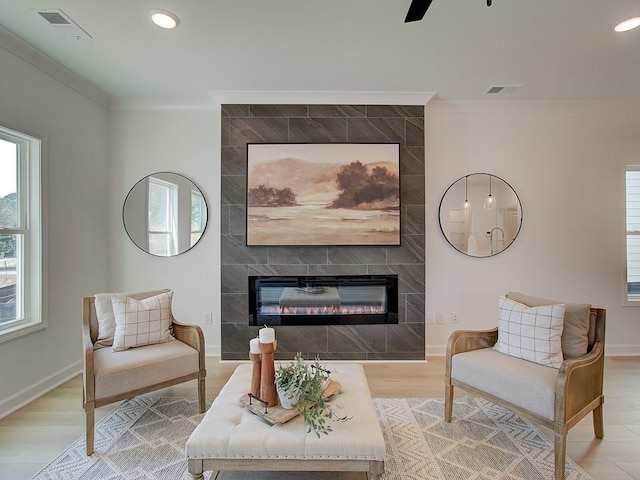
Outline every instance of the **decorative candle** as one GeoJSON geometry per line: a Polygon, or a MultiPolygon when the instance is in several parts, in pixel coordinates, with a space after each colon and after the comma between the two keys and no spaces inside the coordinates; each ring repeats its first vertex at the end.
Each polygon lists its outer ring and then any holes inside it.
{"type": "MultiPolygon", "coordinates": [[[[277,345],[274,337],[274,333],[271,333],[272,341],[264,343],[261,338],[259,343],[261,354],[260,394],[259,396],[261,400],[267,402],[270,408],[278,404],[278,397],[275,385],[275,372],[274,355],[277,345]]],[[[265,328],[259,331],[268,330],[274,330],[265,328]]]]}
{"type": "Polygon", "coordinates": [[[252,375],[250,387],[250,393],[255,397],[260,397],[261,391],[261,369],[262,355],[260,351],[259,338],[255,338],[250,341],[250,350],[249,357],[253,365],[252,371],[252,375]],[[254,347],[258,351],[254,353],[254,347]]]}
{"type": "Polygon", "coordinates": [[[249,350],[251,354],[260,354],[259,343],[259,338],[254,338],[250,340],[250,348],[249,350]]]}
{"type": "Polygon", "coordinates": [[[275,331],[273,328],[265,327],[259,330],[259,342],[265,344],[273,343],[275,340],[275,331]]]}

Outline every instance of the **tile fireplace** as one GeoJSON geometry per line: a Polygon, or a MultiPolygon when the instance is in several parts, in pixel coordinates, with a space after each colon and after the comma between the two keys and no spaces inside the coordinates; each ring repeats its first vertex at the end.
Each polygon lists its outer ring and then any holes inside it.
{"type": "MultiPolygon", "coordinates": [[[[248,276],[296,277],[300,276],[397,275],[397,294],[387,293],[387,319],[370,313],[366,320],[381,323],[342,324],[316,318],[310,323],[312,315],[300,316],[294,321],[304,325],[293,325],[293,317],[277,314],[281,326],[275,325],[278,339],[277,359],[291,359],[299,351],[308,359],[319,355],[323,361],[336,360],[425,360],[426,273],[425,223],[424,105],[401,105],[227,104],[222,106],[221,118],[222,126],[220,205],[220,260],[221,264],[220,349],[221,360],[248,361],[248,341],[257,335],[261,326],[254,317],[255,326],[249,320],[249,299],[248,276]],[[247,145],[255,142],[276,143],[373,143],[400,143],[401,245],[270,246],[247,246],[246,228],[247,176],[247,145]],[[397,313],[390,312],[393,300],[397,298],[397,313]]],[[[336,292],[332,290],[333,303],[330,308],[345,307],[349,300],[339,295],[340,305],[336,305],[336,292]]],[[[271,301],[279,307],[281,292],[274,292],[271,301]]],[[[375,302],[380,296],[371,289],[370,300],[375,302]]],[[[306,288],[295,283],[281,288],[306,288]]],[[[319,295],[310,289],[303,298],[319,295]]],[[[355,322],[355,316],[347,320],[355,322]]]]}

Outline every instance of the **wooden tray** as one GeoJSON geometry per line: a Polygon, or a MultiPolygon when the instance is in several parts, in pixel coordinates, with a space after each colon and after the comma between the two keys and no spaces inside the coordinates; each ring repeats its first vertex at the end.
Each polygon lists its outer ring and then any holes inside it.
{"type": "MultiPolygon", "coordinates": [[[[253,413],[261,417],[270,424],[283,424],[296,417],[298,414],[295,409],[285,409],[278,405],[271,407],[266,407],[257,400],[255,399],[250,399],[249,395],[245,394],[239,398],[240,403],[253,413]]],[[[339,393],[342,387],[340,383],[330,379],[323,393],[324,400],[326,400],[337,393],[339,393]]]]}

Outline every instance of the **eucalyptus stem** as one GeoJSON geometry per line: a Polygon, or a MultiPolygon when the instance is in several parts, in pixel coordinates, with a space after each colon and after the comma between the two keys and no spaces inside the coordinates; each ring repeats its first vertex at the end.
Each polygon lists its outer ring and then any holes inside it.
{"type": "Polygon", "coordinates": [[[297,413],[302,416],[307,427],[307,433],[313,432],[319,437],[332,431],[332,426],[326,421],[346,421],[352,417],[339,417],[325,401],[323,394],[326,381],[329,377],[331,371],[320,365],[320,357],[316,357],[312,364],[307,365],[299,352],[295,355],[292,364],[284,366],[280,365],[276,371],[275,376],[276,387],[281,394],[293,399],[298,398],[294,406],[297,413]]]}

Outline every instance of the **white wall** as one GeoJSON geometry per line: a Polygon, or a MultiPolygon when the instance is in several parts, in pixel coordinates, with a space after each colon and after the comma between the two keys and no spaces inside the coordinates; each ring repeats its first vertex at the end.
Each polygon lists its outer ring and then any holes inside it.
{"type": "Polygon", "coordinates": [[[460,324],[428,324],[427,329],[427,354],[442,354],[449,334],[457,328],[488,328],[496,325],[496,297],[511,290],[573,302],[587,302],[607,309],[607,354],[640,354],[640,307],[623,307],[625,228],[624,174],[626,164],[640,164],[640,104],[596,103],[566,103],[432,102],[427,107],[426,126],[427,218],[427,309],[429,313],[443,312],[447,320],[454,311],[459,314],[460,324]],[[478,171],[492,173],[509,182],[519,195],[523,208],[523,225],[519,236],[505,252],[490,258],[471,258],[456,251],[446,242],[438,226],[438,204],[446,188],[457,178],[478,171]]]}
{"type": "MultiPolygon", "coordinates": [[[[639,307],[623,307],[624,235],[624,166],[637,161],[640,150],[640,104],[628,105],[592,103],[472,103],[432,102],[427,105],[426,128],[427,216],[427,312],[459,313],[460,324],[427,325],[428,354],[442,354],[449,333],[456,328],[481,328],[495,326],[496,296],[512,289],[569,301],[588,302],[608,309],[607,349],[609,354],[640,354],[640,331],[637,327],[639,307]],[[524,221],[520,235],[507,251],[492,258],[471,258],[455,251],[445,241],[438,226],[438,203],[446,188],[460,176],[478,171],[496,174],[512,184],[523,204],[524,221]]],[[[214,311],[214,325],[203,325],[208,354],[219,352],[219,161],[220,119],[218,107],[172,108],[134,106],[116,110],[110,114],[111,222],[110,289],[130,291],[164,287],[175,288],[175,315],[184,321],[201,324],[204,311],[214,311]],[[122,227],[121,208],[130,186],[153,171],[175,171],[193,179],[205,193],[210,209],[210,221],[201,243],[186,254],[167,259],[146,255],[131,243],[122,227]]]]}
{"type": "Polygon", "coordinates": [[[153,105],[132,105],[120,104],[109,116],[110,178],[109,218],[110,222],[110,276],[109,287],[111,291],[135,292],[169,287],[174,290],[173,313],[180,322],[200,325],[203,329],[208,354],[219,354],[220,270],[220,215],[220,106],[164,107],[153,105]],[[143,252],[128,238],[122,222],[122,207],[127,194],[134,184],[147,175],[158,171],[178,173],[191,179],[202,190],[208,205],[208,223],[205,233],[198,244],[186,253],[173,257],[156,257],[143,252]],[[205,325],[203,319],[205,312],[213,312],[213,323],[205,325]]]}
{"type": "Polygon", "coordinates": [[[48,325],[45,329],[0,343],[0,417],[82,369],[81,352],[81,296],[105,289],[108,284],[108,242],[107,109],[37,68],[20,58],[11,44],[6,48],[4,41],[11,38],[5,31],[0,33],[0,124],[45,139],[48,197],[45,206],[48,235],[45,241],[47,265],[45,283],[48,306],[45,313],[48,325]]]}
{"type": "Polygon", "coordinates": [[[179,321],[200,325],[203,329],[207,355],[220,355],[220,248],[221,104],[248,103],[262,103],[279,104],[294,103],[343,104],[347,103],[403,105],[414,104],[425,105],[433,93],[400,93],[266,92],[213,92],[210,104],[175,105],[141,101],[117,101],[112,104],[109,120],[110,216],[110,290],[129,292],[160,288],[174,288],[173,311],[179,321]],[[185,254],[169,258],[151,256],[138,249],[127,236],[122,223],[122,206],[129,189],[142,178],[156,171],[169,171],[181,174],[193,180],[203,192],[209,207],[208,223],[206,231],[199,243],[185,254]],[[204,312],[213,312],[213,324],[203,324],[204,312]]]}

